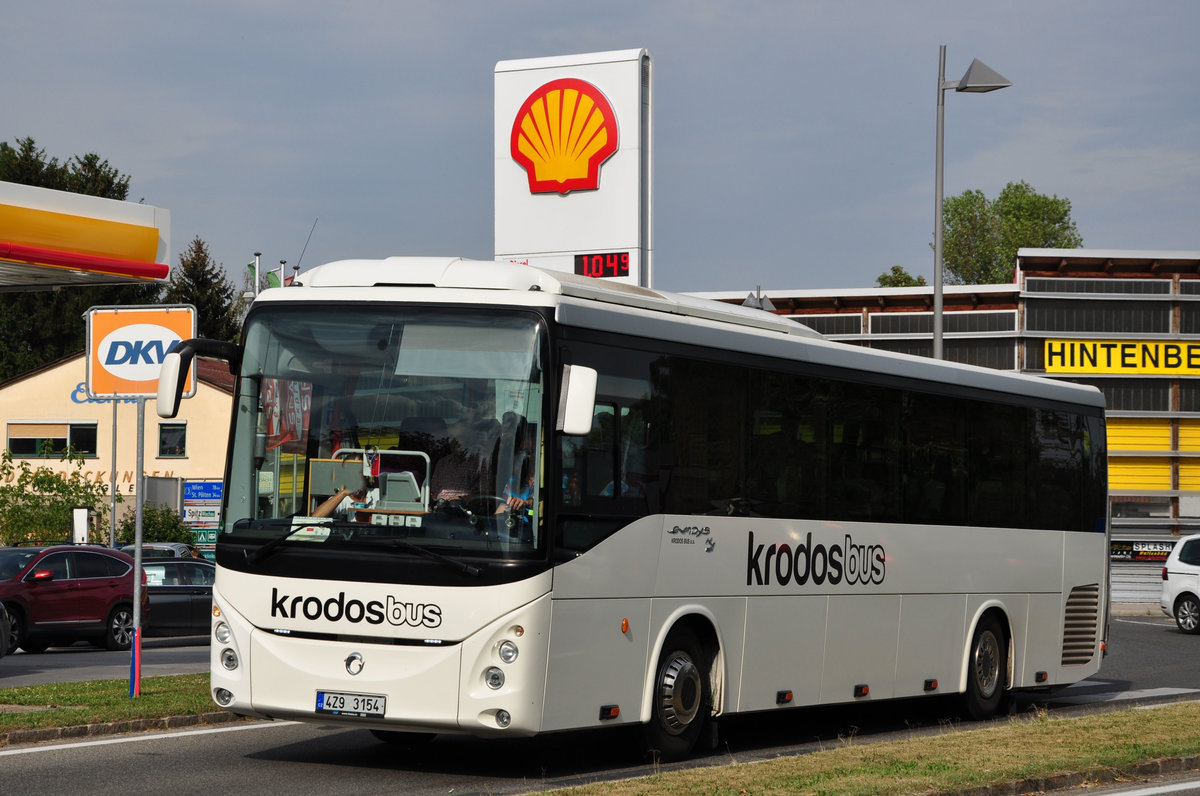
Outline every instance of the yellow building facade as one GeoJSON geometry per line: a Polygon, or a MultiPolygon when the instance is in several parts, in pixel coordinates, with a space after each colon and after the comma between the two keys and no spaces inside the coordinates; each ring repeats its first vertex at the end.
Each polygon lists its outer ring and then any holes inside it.
{"type": "MultiPolygon", "coordinates": [[[[123,499],[117,510],[118,516],[134,507],[139,483],[137,468],[137,402],[133,399],[114,401],[89,398],[86,383],[86,364],[83,352],[0,384],[0,425],[4,430],[6,448],[13,454],[14,462],[27,461],[35,467],[44,465],[61,473],[76,469],[57,453],[70,445],[84,456],[82,472],[86,479],[101,484],[110,500],[114,489],[123,499]]],[[[178,417],[166,421],[156,415],[154,399],[146,399],[143,444],[144,475],[153,478],[218,481],[223,478],[231,409],[233,377],[223,363],[200,360],[196,396],[183,401],[178,417]]]]}

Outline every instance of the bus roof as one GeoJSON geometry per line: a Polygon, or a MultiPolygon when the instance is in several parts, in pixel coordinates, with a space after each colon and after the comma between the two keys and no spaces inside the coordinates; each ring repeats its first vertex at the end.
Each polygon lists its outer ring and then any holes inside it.
{"type": "MultiPolygon", "coordinates": [[[[336,261],[313,268],[296,278],[290,287],[265,291],[261,298],[268,301],[317,298],[296,289],[432,288],[471,291],[508,291],[543,294],[532,304],[555,305],[559,322],[589,328],[614,329],[613,314],[622,316],[620,330],[636,336],[696,343],[726,350],[755,353],[831,366],[1080,404],[1104,409],[1104,396],[1094,387],[1034,376],[865,348],[825,339],[822,335],[794,320],[764,311],[701,298],[517,264],[448,257],[392,257],[380,260],[359,259],[336,261]]],[[[370,297],[385,301],[385,296],[376,293],[370,297]]]]}
{"type": "Polygon", "coordinates": [[[762,311],[685,295],[669,293],[628,284],[601,280],[519,264],[451,258],[417,257],[391,257],[383,260],[342,260],[315,267],[295,280],[294,284],[311,287],[381,287],[390,286],[512,290],[532,290],[655,311],[707,319],[818,339],[822,335],[799,323],[762,311]]]}

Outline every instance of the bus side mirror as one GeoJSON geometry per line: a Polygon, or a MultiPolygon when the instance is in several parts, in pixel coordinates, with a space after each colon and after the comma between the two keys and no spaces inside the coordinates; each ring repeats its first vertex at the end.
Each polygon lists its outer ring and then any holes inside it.
{"type": "Polygon", "coordinates": [[[577,436],[589,434],[592,428],[598,375],[595,369],[579,365],[564,365],[560,397],[560,406],[556,429],[567,435],[577,436]]]}
{"type": "Polygon", "coordinates": [[[177,348],[164,356],[160,372],[156,400],[156,411],[161,418],[174,418],[178,411],[187,374],[192,358],[190,348],[187,348],[187,363],[177,348]]]}
{"type": "Polygon", "coordinates": [[[229,342],[199,338],[193,338],[179,342],[170,352],[165,355],[161,366],[156,399],[156,409],[159,416],[165,418],[173,418],[177,414],[190,367],[193,359],[197,354],[222,359],[229,363],[231,373],[236,374],[239,368],[242,351],[238,345],[229,342]]]}

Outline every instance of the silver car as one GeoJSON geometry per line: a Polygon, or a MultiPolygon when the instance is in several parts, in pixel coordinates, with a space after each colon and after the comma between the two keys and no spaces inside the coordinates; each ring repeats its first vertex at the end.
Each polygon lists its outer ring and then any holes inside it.
{"type": "Polygon", "coordinates": [[[1181,632],[1192,634],[1200,633],[1200,534],[1181,537],[1172,550],[1162,571],[1162,589],[1159,606],[1165,614],[1174,618],[1181,632]]]}

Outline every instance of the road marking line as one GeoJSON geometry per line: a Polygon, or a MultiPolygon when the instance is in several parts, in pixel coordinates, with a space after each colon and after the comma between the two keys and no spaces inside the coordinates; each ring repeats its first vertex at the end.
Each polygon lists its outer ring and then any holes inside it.
{"type": "Polygon", "coordinates": [[[1175,623],[1170,618],[1165,616],[1157,621],[1141,621],[1117,618],[1113,620],[1122,623],[1158,627],[1166,627],[1171,626],[1175,623]]]}
{"type": "Polygon", "coordinates": [[[151,732],[125,736],[62,744],[45,743],[17,749],[0,749],[0,756],[6,756],[46,751],[61,750],[116,744],[129,743],[167,738],[261,729],[301,724],[295,721],[275,721],[242,725],[160,733],[151,732]]]}
{"type": "Polygon", "coordinates": [[[1163,794],[1174,793],[1182,791],[1194,791],[1197,787],[1197,781],[1194,780],[1167,785],[1152,786],[1135,790],[1123,790],[1119,792],[1124,796],[1155,796],[1158,794],[1163,794]]]}

